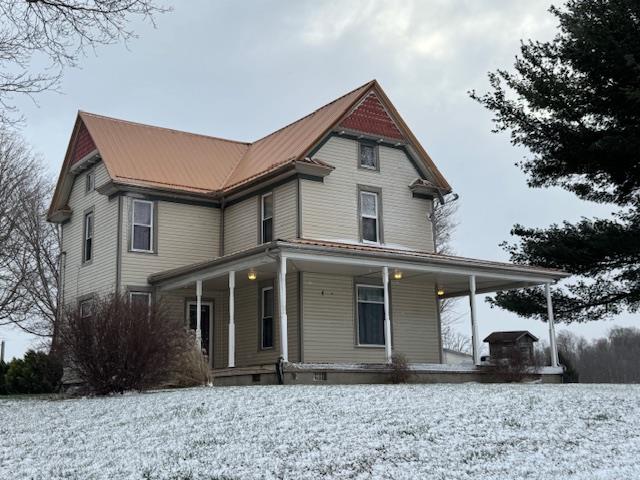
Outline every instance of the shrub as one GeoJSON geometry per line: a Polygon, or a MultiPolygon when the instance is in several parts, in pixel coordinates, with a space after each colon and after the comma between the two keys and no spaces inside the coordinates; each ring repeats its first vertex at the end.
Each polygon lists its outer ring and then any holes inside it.
{"type": "Polygon", "coordinates": [[[530,374],[531,370],[535,365],[535,360],[533,363],[528,355],[524,354],[519,348],[513,348],[505,358],[493,361],[493,368],[495,375],[497,381],[506,382],[520,382],[526,379],[530,374]]]}
{"type": "Polygon", "coordinates": [[[6,393],[17,394],[32,394],[53,393],[59,391],[62,374],[62,366],[59,360],[55,357],[44,352],[38,352],[31,350],[25,354],[24,359],[13,359],[6,367],[6,372],[4,376],[4,380],[6,393]]]}
{"type": "Polygon", "coordinates": [[[406,383],[411,376],[411,372],[409,368],[408,362],[406,358],[403,354],[397,353],[392,355],[390,366],[391,373],[390,374],[390,379],[392,383],[397,384],[402,383],[406,383]]]}
{"type": "Polygon", "coordinates": [[[174,387],[189,387],[209,384],[211,381],[211,375],[207,359],[200,348],[195,345],[195,339],[193,335],[190,335],[192,343],[192,348],[185,348],[183,352],[179,354],[176,363],[168,381],[167,386],[174,387]]]}
{"type": "Polygon", "coordinates": [[[8,366],[4,361],[0,361],[0,395],[6,395],[8,392],[6,387],[5,376],[8,366]]]}
{"type": "Polygon", "coordinates": [[[161,304],[148,305],[142,302],[132,302],[124,295],[113,295],[96,299],[90,317],[82,318],[78,308],[68,309],[65,313],[60,335],[61,344],[70,373],[93,393],[100,395],[131,390],[144,390],[166,384],[187,350],[193,349],[193,341],[187,333],[182,319],[167,316],[161,304]]]}

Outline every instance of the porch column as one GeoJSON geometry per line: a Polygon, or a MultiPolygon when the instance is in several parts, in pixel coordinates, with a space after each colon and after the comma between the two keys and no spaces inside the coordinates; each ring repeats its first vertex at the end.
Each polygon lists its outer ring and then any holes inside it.
{"type": "Polygon", "coordinates": [[[234,296],[235,292],[235,271],[229,271],[229,313],[228,336],[228,367],[231,368],[235,367],[235,300],[234,296]]]}
{"type": "Polygon", "coordinates": [[[196,346],[201,350],[201,308],[202,286],[202,280],[196,280],[196,301],[197,305],[196,318],[196,346]]]}
{"type": "Polygon", "coordinates": [[[547,304],[548,320],[550,343],[551,367],[559,367],[559,361],[556,340],[553,309],[549,283],[545,283],[545,291],[547,304]]]}
{"type": "Polygon", "coordinates": [[[474,365],[480,365],[480,350],[478,340],[478,334],[476,314],[476,279],[474,274],[469,277],[469,291],[470,311],[472,331],[472,346],[474,365]]]}
{"type": "Polygon", "coordinates": [[[389,301],[389,274],[388,267],[384,266],[382,270],[382,276],[384,291],[384,324],[385,346],[386,363],[391,363],[392,359],[391,331],[389,301]]]}
{"type": "Polygon", "coordinates": [[[279,292],[279,307],[280,329],[280,342],[281,356],[284,362],[288,362],[288,330],[286,308],[286,276],[287,264],[286,266],[287,258],[281,254],[280,258],[279,273],[278,277],[279,283],[278,294],[279,292]]]}

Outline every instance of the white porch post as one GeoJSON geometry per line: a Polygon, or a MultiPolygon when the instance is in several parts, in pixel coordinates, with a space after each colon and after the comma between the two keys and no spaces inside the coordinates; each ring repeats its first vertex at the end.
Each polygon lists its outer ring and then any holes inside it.
{"type": "Polygon", "coordinates": [[[231,368],[235,367],[235,296],[234,298],[235,290],[235,271],[229,271],[229,313],[228,336],[228,367],[231,368]]]}
{"type": "Polygon", "coordinates": [[[480,351],[478,339],[478,333],[476,313],[476,279],[474,274],[469,277],[469,291],[470,311],[472,331],[472,346],[474,365],[480,365],[480,351]]]}
{"type": "Polygon", "coordinates": [[[389,274],[388,267],[384,266],[382,270],[382,276],[384,291],[384,324],[385,346],[386,362],[391,364],[392,358],[391,329],[389,305],[389,274]]]}
{"type": "Polygon", "coordinates": [[[196,302],[197,306],[196,317],[196,346],[201,350],[201,308],[202,286],[202,280],[196,280],[196,302]]]}
{"type": "Polygon", "coordinates": [[[547,304],[548,320],[550,342],[551,366],[554,367],[559,367],[559,361],[556,341],[553,309],[549,283],[545,283],[545,291],[547,304]]]}
{"type": "Polygon", "coordinates": [[[288,330],[286,308],[286,284],[287,258],[281,254],[280,258],[279,273],[278,277],[279,283],[278,294],[279,292],[279,307],[280,329],[280,338],[281,356],[284,362],[288,362],[288,330]]]}

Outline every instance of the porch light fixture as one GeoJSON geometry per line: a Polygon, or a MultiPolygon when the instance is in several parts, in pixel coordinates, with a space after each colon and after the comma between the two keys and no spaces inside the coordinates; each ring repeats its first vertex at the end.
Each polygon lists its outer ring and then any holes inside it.
{"type": "Polygon", "coordinates": [[[256,280],[257,276],[256,272],[254,270],[250,270],[248,274],[248,279],[252,281],[255,280],[256,280]]]}
{"type": "Polygon", "coordinates": [[[445,293],[445,291],[441,288],[437,290],[437,295],[439,296],[443,296],[445,293]]]}
{"type": "Polygon", "coordinates": [[[399,270],[396,269],[393,274],[393,278],[396,280],[401,280],[403,276],[403,273],[399,270]]]}

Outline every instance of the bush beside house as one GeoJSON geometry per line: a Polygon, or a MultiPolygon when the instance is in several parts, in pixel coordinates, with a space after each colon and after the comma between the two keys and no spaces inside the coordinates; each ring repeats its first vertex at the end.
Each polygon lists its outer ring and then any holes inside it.
{"type": "Polygon", "coordinates": [[[54,393],[60,390],[62,374],[62,366],[60,361],[55,357],[47,353],[29,350],[22,359],[15,359],[8,363],[0,362],[0,394],[4,395],[9,394],[39,394],[54,393]]]}

